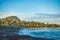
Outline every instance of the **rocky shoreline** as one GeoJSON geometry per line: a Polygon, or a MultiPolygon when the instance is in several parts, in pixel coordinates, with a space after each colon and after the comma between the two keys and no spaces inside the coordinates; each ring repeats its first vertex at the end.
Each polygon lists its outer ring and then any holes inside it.
{"type": "Polygon", "coordinates": [[[0,40],[52,40],[54,39],[49,39],[41,38],[37,38],[26,35],[25,36],[23,35],[10,35],[3,37],[4,36],[0,36],[0,40]]]}
{"type": "Polygon", "coordinates": [[[20,28],[15,28],[3,27],[1,29],[1,25],[0,27],[0,40],[55,40],[53,39],[41,38],[32,37],[27,35],[18,35],[17,33],[19,29],[20,31],[20,28]]]}

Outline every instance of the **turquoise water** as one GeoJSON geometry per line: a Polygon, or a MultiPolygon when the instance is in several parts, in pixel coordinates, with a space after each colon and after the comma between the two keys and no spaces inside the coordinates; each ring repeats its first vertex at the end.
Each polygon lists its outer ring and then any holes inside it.
{"type": "Polygon", "coordinates": [[[34,37],[45,38],[49,38],[53,39],[60,40],[60,29],[41,29],[35,30],[23,28],[19,30],[18,34],[21,35],[28,35],[34,37]]]}

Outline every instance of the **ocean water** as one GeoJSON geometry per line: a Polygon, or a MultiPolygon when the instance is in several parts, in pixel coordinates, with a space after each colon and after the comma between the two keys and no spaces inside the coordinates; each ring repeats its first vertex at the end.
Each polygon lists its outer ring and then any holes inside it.
{"type": "Polygon", "coordinates": [[[46,38],[50,38],[48,39],[52,38],[50,39],[60,40],[60,29],[37,29],[39,30],[35,29],[34,30],[32,29],[23,28],[19,30],[18,34],[21,35],[28,35],[33,37],[46,38]]]}

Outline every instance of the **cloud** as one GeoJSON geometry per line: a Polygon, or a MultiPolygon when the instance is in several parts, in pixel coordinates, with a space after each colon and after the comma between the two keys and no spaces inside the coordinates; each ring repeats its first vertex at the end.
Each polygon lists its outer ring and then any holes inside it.
{"type": "Polygon", "coordinates": [[[36,21],[45,23],[49,23],[60,24],[60,14],[49,14],[41,13],[37,13],[36,15],[29,18],[26,20],[33,21],[31,20],[36,21]]]}
{"type": "Polygon", "coordinates": [[[36,13],[36,16],[44,17],[51,18],[60,18],[60,14],[50,14],[40,13],[36,13]]]}
{"type": "Polygon", "coordinates": [[[35,21],[45,23],[51,23],[56,24],[60,24],[60,18],[41,18],[33,17],[35,18],[31,17],[33,18],[26,19],[30,21],[35,21]]]}
{"type": "Polygon", "coordinates": [[[9,16],[17,16],[18,18],[22,20],[26,20],[26,18],[28,18],[34,15],[34,14],[25,13],[19,12],[0,12],[0,18],[5,18],[9,16]]]}
{"type": "Polygon", "coordinates": [[[10,16],[16,16],[16,13],[6,12],[0,12],[0,18],[4,18],[10,16]]]}
{"type": "Polygon", "coordinates": [[[32,20],[41,19],[46,19],[49,18],[47,19],[51,18],[52,19],[56,18],[60,18],[60,14],[50,14],[40,13],[36,13],[36,15],[34,16],[30,16],[32,17],[28,18],[28,20],[32,20]]]}
{"type": "Polygon", "coordinates": [[[39,20],[35,20],[37,21],[45,23],[51,23],[56,24],[60,24],[60,18],[49,18],[43,19],[43,18],[39,20]]]}

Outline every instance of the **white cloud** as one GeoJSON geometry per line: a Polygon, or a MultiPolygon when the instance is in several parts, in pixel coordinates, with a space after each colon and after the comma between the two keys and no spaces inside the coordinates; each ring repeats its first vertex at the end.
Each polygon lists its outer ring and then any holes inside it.
{"type": "Polygon", "coordinates": [[[56,24],[60,24],[60,18],[48,18],[50,19],[46,18],[45,19],[43,18],[39,19],[37,18],[38,19],[32,21],[36,21],[44,23],[47,23],[52,24],[50,23],[56,24]]]}
{"type": "Polygon", "coordinates": [[[11,13],[7,12],[0,12],[0,18],[4,18],[10,16],[16,16],[16,13],[13,13],[9,12],[11,13]]]}
{"type": "Polygon", "coordinates": [[[22,20],[26,20],[26,18],[28,18],[34,15],[34,14],[25,13],[19,12],[20,13],[16,12],[0,12],[0,18],[4,18],[10,16],[16,16],[20,19],[22,20]]]}

